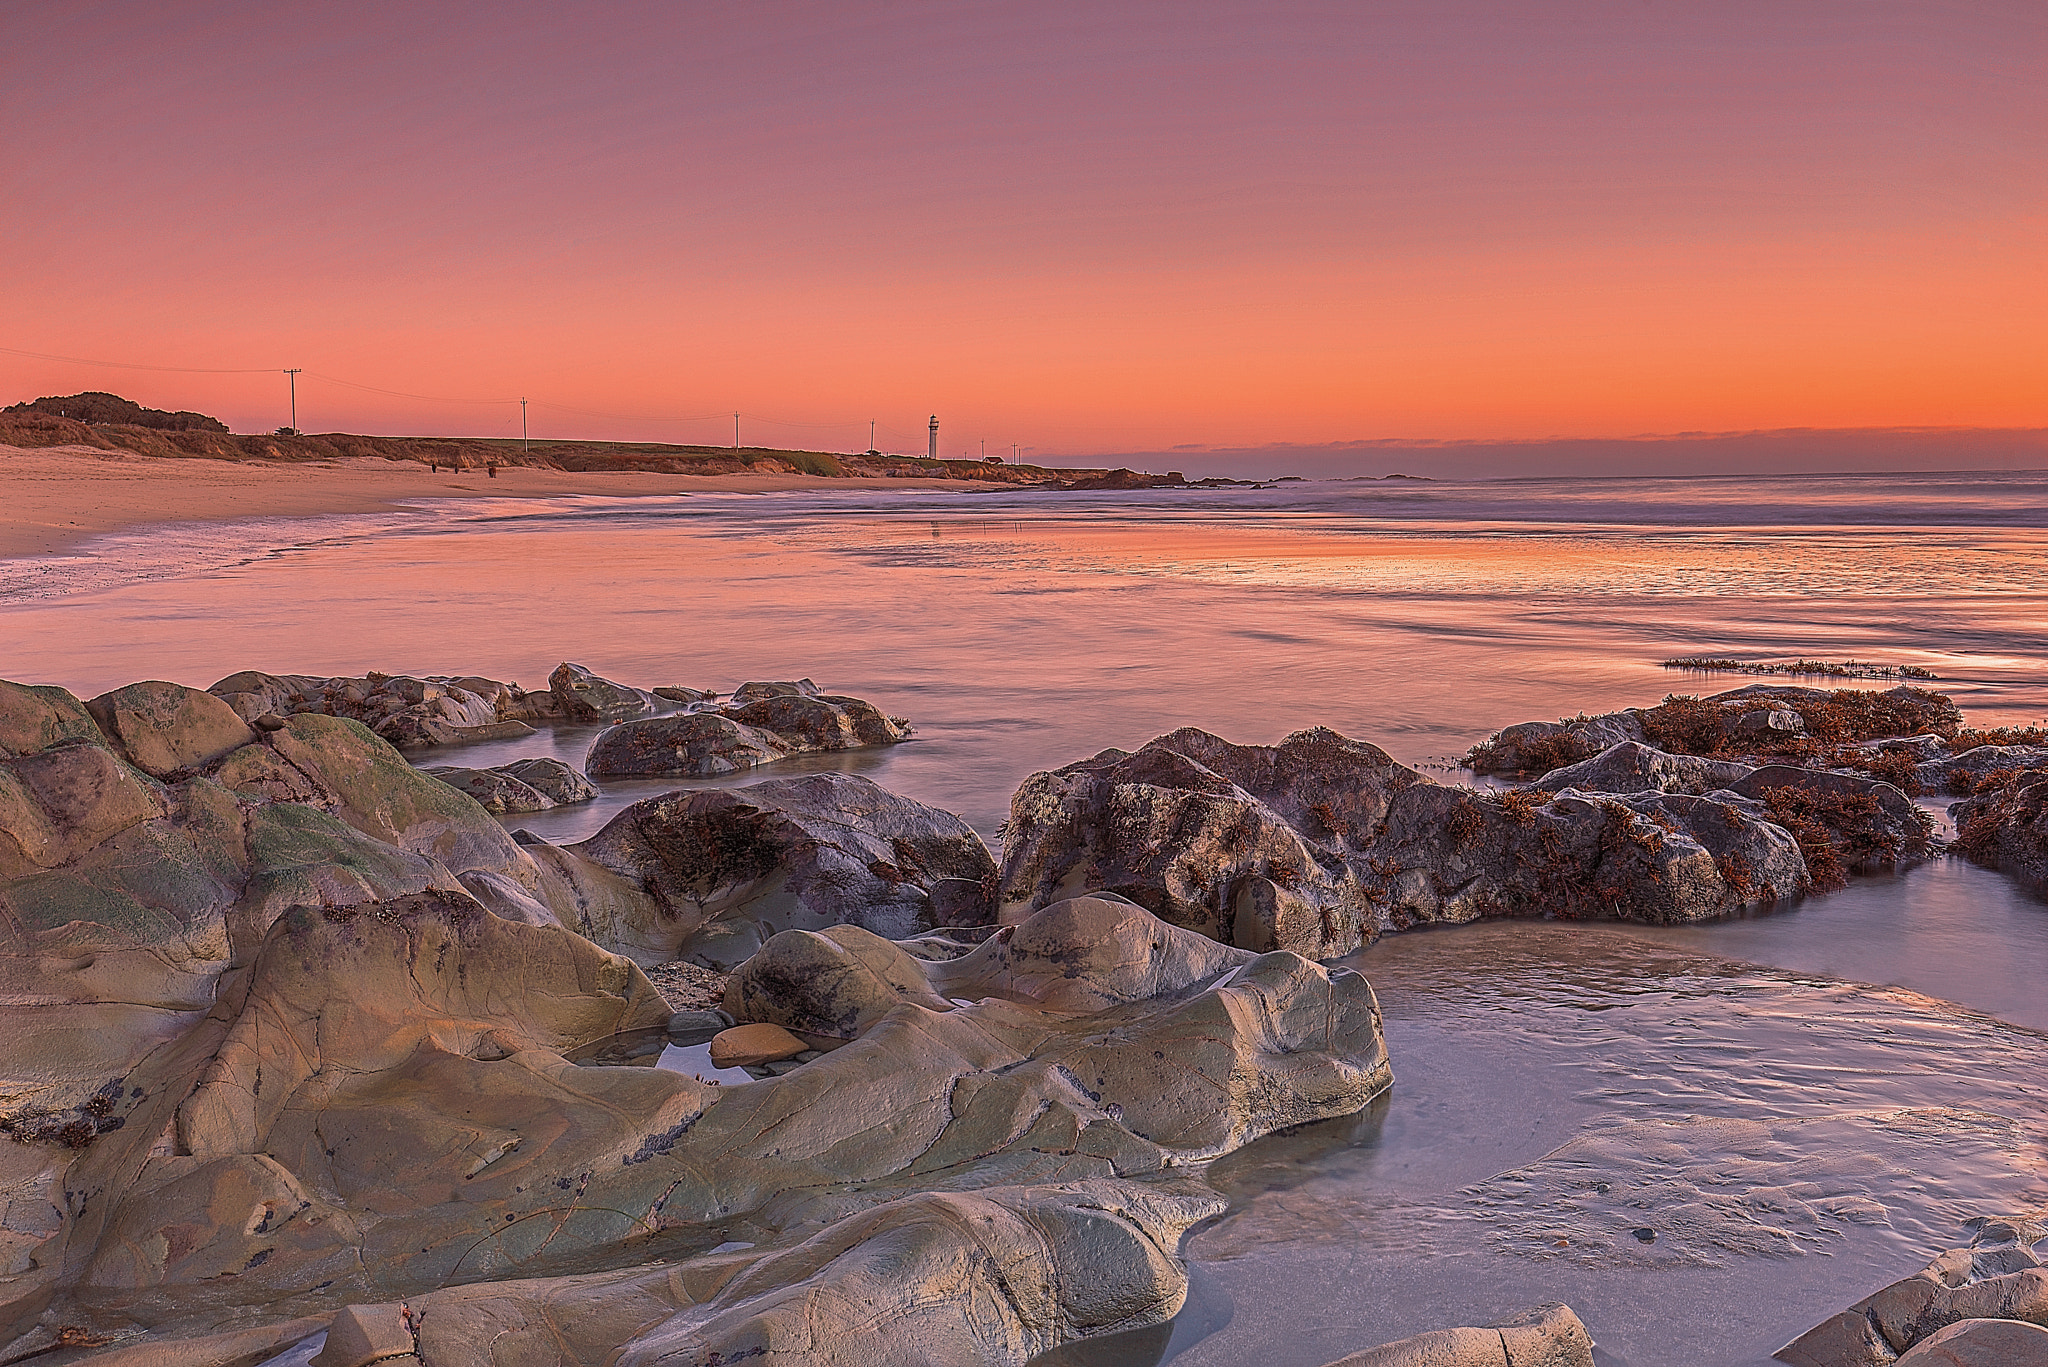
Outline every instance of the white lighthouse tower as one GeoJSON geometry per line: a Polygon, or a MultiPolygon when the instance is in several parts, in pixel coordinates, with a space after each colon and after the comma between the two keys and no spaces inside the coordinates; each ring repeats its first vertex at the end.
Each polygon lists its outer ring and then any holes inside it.
{"type": "Polygon", "coordinates": [[[935,414],[930,417],[929,428],[928,457],[933,460],[938,460],[938,444],[939,420],[935,414]]]}

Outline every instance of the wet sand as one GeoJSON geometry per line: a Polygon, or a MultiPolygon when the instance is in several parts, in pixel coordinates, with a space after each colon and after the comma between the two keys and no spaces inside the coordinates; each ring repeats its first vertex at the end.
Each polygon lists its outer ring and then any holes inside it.
{"type": "Polygon", "coordinates": [[[417,464],[373,459],[280,464],[155,457],[83,447],[23,448],[0,444],[0,483],[7,491],[0,508],[0,558],[63,555],[94,535],[162,523],[215,523],[252,518],[391,511],[420,500],[439,498],[538,498],[582,494],[617,497],[674,495],[680,492],[766,492],[898,489],[970,490],[988,487],[977,482],[916,479],[832,479],[799,474],[687,475],[607,471],[583,472],[503,467],[494,479],[480,470],[434,473],[417,464]]]}

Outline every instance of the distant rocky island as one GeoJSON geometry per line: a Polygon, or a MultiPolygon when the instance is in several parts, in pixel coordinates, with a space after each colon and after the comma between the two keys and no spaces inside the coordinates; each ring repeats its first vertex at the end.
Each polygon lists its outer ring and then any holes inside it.
{"type": "MultiPolygon", "coordinates": [[[[1973,731],[1941,693],[1766,686],[1503,729],[1467,758],[1507,787],[1440,784],[1368,743],[1316,728],[1261,747],[1187,728],[1026,778],[1013,799],[1000,861],[961,819],[846,772],[813,772],[643,798],[580,843],[555,845],[492,815],[589,800],[605,775],[704,777],[909,739],[910,721],[804,680],[638,688],[564,662],[540,691],[472,675],[323,677],[240,671],[206,690],[147,680],[83,701],[60,688],[0,682],[0,1018],[13,1045],[0,1065],[0,1332],[7,1361],[135,1367],[350,1367],[544,1363],[1023,1366],[1062,1346],[1154,1331],[1187,1299],[1181,1235],[1227,1208],[1202,1166],[1278,1130],[1361,1112],[1394,1078],[1373,988],[1339,957],[1410,928],[1497,918],[1695,922],[1824,892],[1858,869],[1904,869],[1941,849],[1912,791],[1957,794],[1962,854],[2038,882],[2048,859],[2048,734],[1973,731]],[[583,771],[554,759],[420,770],[403,756],[562,723],[601,726],[583,771]],[[656,1060],[673,1045],[754,1079],[725,1085],[656,1060]]],[[[2025,1360],[2048,1335],[2037,1223],[1991,1221],[1963,1248],[1804,1334],[1782,1356],[1803,1367],[2025,1360]]],[[[1343,1367],[1592,1367],[1594,1327],[1554,1304],[1486,1327],[1449,1328],[1354,1353],[1343,1367]]]]}

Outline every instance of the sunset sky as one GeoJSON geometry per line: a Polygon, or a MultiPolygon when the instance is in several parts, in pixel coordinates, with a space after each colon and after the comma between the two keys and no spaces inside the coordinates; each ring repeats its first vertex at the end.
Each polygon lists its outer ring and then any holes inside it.
{"type": "MultiPolygon", "coordinates": [[[[973,3],[54,3],[14,0],[0,19],[0,347],[54,356],[221,370],[297,367],[303,429],[516,435],[524,393],[536,434],[727,442],[738,409],[749,444],[862,448],[876,418],[884,448],[922,451],[925,415],[942,414],[948,453],[1020,443],[1035,457],[1413,438],[1486,440],[1791,427],[2048,427],[2048,16],[2040,0],[1719,2],[973,3]]],[[[283,376],[109,369],[0,352],[0,403],[92,387],[265,430],[286,420],[283,376]]]]}

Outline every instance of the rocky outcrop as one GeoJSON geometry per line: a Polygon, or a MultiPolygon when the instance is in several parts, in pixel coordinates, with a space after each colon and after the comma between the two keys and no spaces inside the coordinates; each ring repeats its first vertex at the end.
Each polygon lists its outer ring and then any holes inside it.
{"type": "Polygon", "coordinates": [[[1954,850],[1975,864],[2009,873],[2035,891],[2048,890],[2048,768],[2031,768],[2000,776],[1976,796],[1948,807],[1957,832],[1954,850]]]}
{"type": "Polygon", "coordinates": [[[1584,1325],[1567,1305],[1553,1303],[1491,1326],[1432,1331],[1346,1356],[1326,1367],[1594,1367],[1593,1342],[1584,1325]]]}
{"type": "Polygon", "coordinates": [[[532,734],[529,722],[556,718],[551,694],[527,694],[514,685],[477,677],[419,677],[373,673],[360,677],[324,678],[243,671],[216,682],[209,690],[245,720],[261,726],[263,719],[311,713],[357,720],[391,744],[406,749],[532,734]]]}
{"type": "Polygon", "coordinates": [[[2042,1267],[2043,1226],[2031,1219],[1981,1221],[1972,1245],[1942,1253],[1919,1272],[1880,1291],[1808,1331],[1774,1355],[1792,1367],[1958,1367],[2032,1367],[2036,1363],[2048,1364],[2048,1268],[2042,1267]]]}
{"type": "Polygon", "coordinates": [[[1296,733],[1275,747],[1237,746],[1198,730],[1184,728],[1131,753],[1116,751],[1027,779],[1013,799],[999,892],[1006,921],[1081,892],[1109,891],[1217,940],[1255,950],[1283,948],[1320,960],[1350,952],[1387,929],[1501,916],[1625,919],[1659,923],[1700,920],[1797,894],[1808,885],[1804,860],[1793,837],[1740,799],[1712,800],[1682,794],[1482,793],[1436,784],[1369,745],[1323,730],[1296,733]]]}
{"type": "Polygon", "coordinates": [[[595,800],[599,792],[582,774],[563,762],[548,758],[535,758],[485,769],[442,766],[428,768],[423,771],[472,797],[488,811],[504,814],[528,813],[595,800]]]}
{"type": "Polygon", "coordinates": [[[571,890],[560,898],[580,905],[578,927],[597,941],[652,963],[683,957],[722,967],[738,964],[781,929],[853,925],[896,940],[948,925],[987,924],[994,914],[984,891],[994,881],[994,862],[972,829],[953,815],[894,794],[857,775],[822,773],[729,789],[677,791],[632,805],[583,843],[560,850],[536,841],[527,849],[571,890]]]}
{"type": "MultiPolygon", "coordinates": [[[[112,1124],[81,1150],[64,1150],[62,1227],[42,1240],[38,1295],[9,1304],[19,1345],[142,1328],[158,1343],[187,1338],[191,1362],[268,1349],[315,1317],[335,1317],[337,1352],[409,1323],[423,1362],[484,1364],[539,1352],[552,1361],[1017,1364],[1072,1340],[1164,1323],[1186,1296],[1178,1237],[1224,1203],[1180,1172],[1279,1128],[1356,1112],[1390,1081],[1378,1010],[1364,979],[1286,954],[1255,956],[1202,944],[1124,903],[1054,910],[1007,933],[1007,947],[859,1021],[855,1037],[772,1080],[728,1088],[652,1067],[576,1067],[563,1054],[670,1018],[644,974],[568,931],[501,920],[458,893],[428,893],[346,908],[299,908],[280,918],[204,1018],[139,1062],[102,1108],[112,1124]],[[1120,1003],[1108,1019],[1043,1004],[1057,982],[1120,1003]],[[1234,961],[1220,980],[1204,972],[1220,955],[1234,961]],[[1157,942],[1158,966],[1129,957],[1157,942]]],[[[904,955],[886,974],[922,972],[904,955]]]]}
{"type": "Polygon", "coordinates": [[[582,666],[565,662],[557,667],[549,677],[550,693],[561,716],[570,722],[608,724],[646,715],[655,710],[654,695],[598,677],[582,666]]]}
{"type": "Polygon", "coordinates": [[[103,733],[127,762],[158,779],[169,778],[255,741],[255,735],[233,709],[212,694],[171,683],[155,681],[129,685],[93,699],[85,705],[103,733]]]}
{"type": "Polygon", "coordinates": [[[856,698],[822,694],[807,680],[784,684],[743,684],[723,706],[702,706],[683,714],[649,718],[620,725],[602,734],[592,747],[585,766],[596,777],[715,777],[800,754],[849,750],[898,743],[913,734],[907,720],[887,717],[871,704],[856,698]]]}
{"type": "Polygon", "coordinates": [[[1669,754],[1635,740],[1619,741],[1590,758],[1552,770],[1530,786],[1554,793],[1570,788],[1588,792],[1629,793],[1652,791],[1698,795],[1729,787],[1750,775],[1754,766],[1738,762],[1669,754]]]}
{"type": "Polygon", "coordinates": [[[1770,757],[1811,761],[1856,743],[1930,733],[1951,734],[1961,726],[1961,714],[1947,696],[1903,684],[1890,690],[1818,689],[1762,683],[1701,698],[1671,694],[1659,706],[1510,726],[1472,748],[1465,761],[1476,772],[1536,777],[1588,759],[1623,741],[1641,742],[1665,753],[1759,762],[1770,757]]]}

